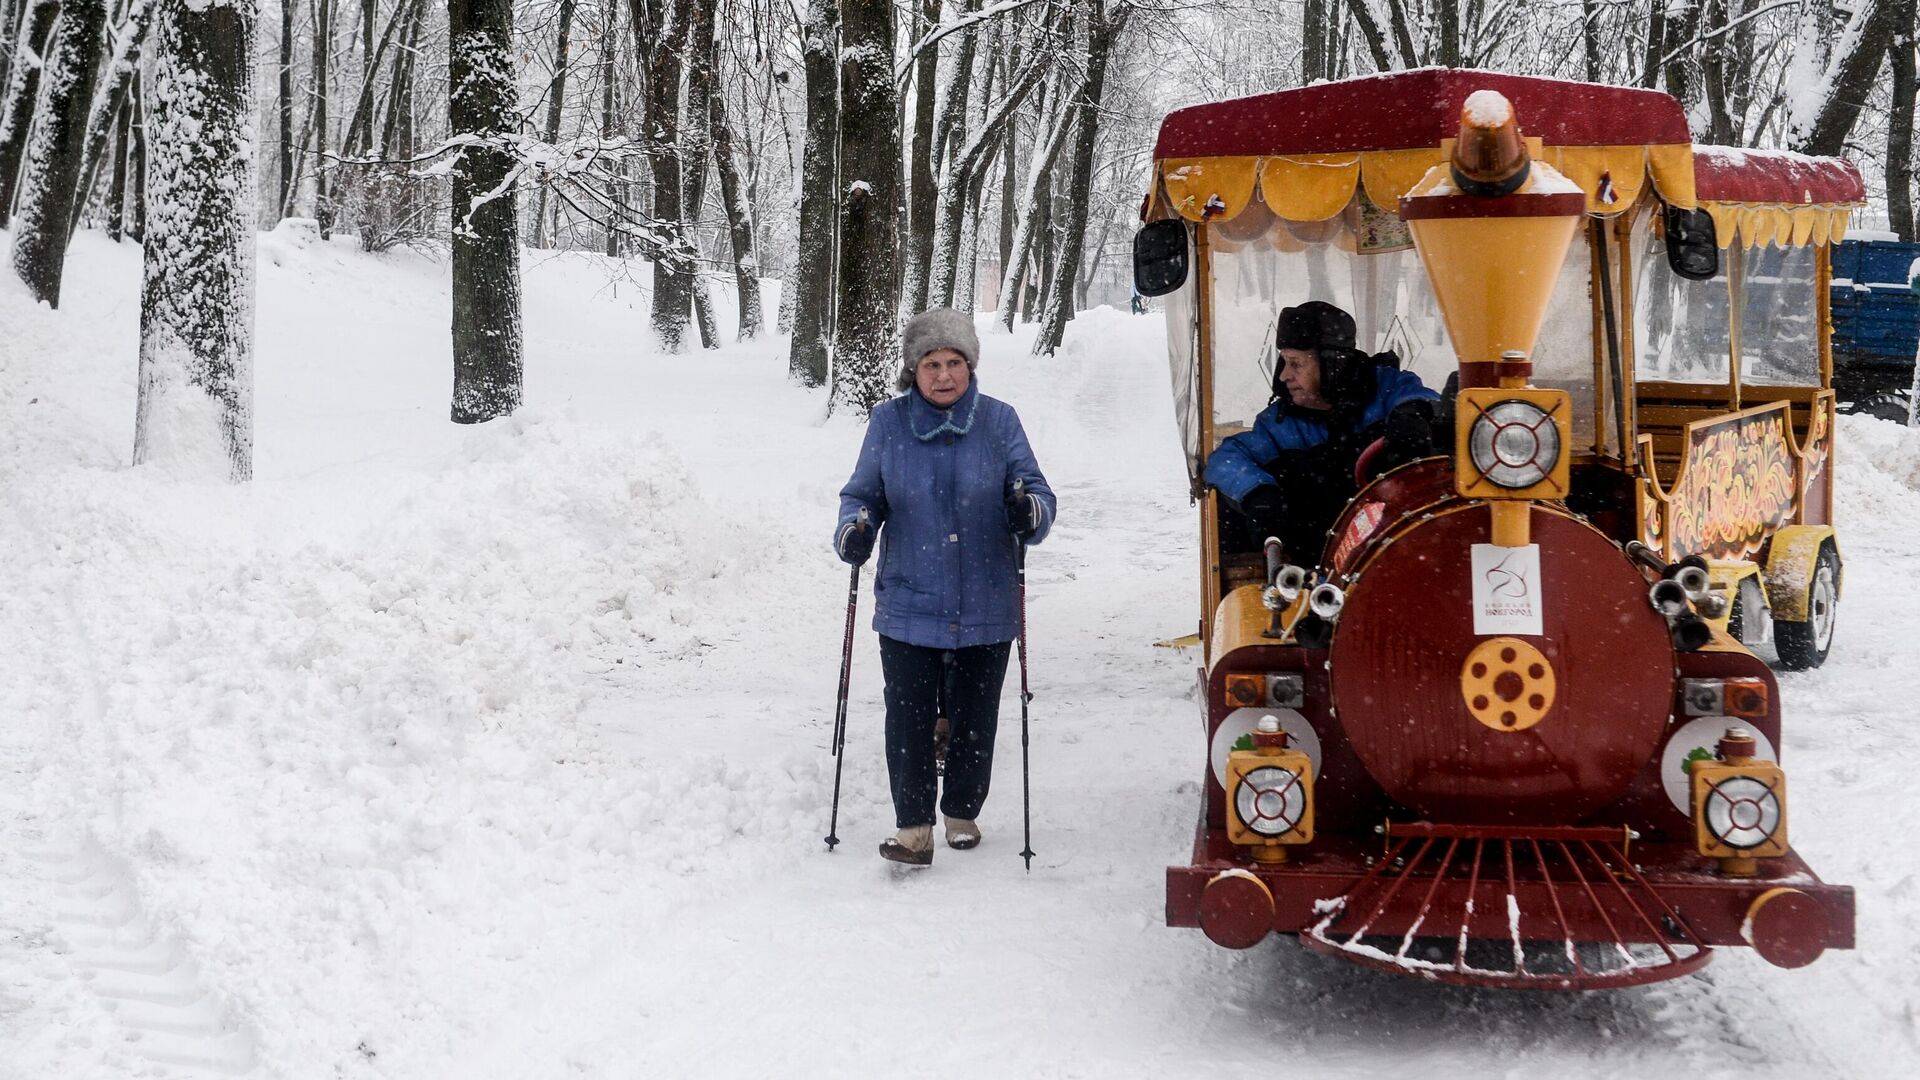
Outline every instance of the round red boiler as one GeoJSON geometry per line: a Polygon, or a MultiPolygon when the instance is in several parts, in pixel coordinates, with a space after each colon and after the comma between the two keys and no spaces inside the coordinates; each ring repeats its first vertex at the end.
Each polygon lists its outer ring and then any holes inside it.
{"type": "Polygon", "coordinates": [[[1519,648],[1473,652],[1494,635],[1476,632],[1472,547],[1490,540],[1490,515],[1486,506],[1456,502],[1394,532],[1392,542],[1373,545],[1350,586],[1331,647],[1331,690],[1339,722],[1364,766],[1390,797],[1435,822],[1534,824],[1571,824],[1616,799],[1657,750],[1670,713],[1675,657],[1665,621],[1649,604],[1644,578],[1603,534],[1561,512],[1536,505],[1530,511],[1530,537],[1539,549],[1538,580],[1527,582],[1539,607],[1542,634],[1514,635],[1519,648]],[[1499,667],[1502,652],[1517,652],[1515,674],[1482,671],[1480,657],[1499,667]],[[1470,672],[1485,676],[1476,686],[1464,677],[1470,672]]]}

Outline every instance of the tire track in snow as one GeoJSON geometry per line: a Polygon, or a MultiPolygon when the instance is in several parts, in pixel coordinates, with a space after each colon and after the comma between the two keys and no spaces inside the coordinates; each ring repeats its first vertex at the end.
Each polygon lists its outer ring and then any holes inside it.
{"type": "MultiPolygon", "coordinates": [[[[109,1056],[147,1062],[147,1075],[176,1080],[249,1076],[257,1064],[256,1040],[238,1024],[208,984],[185,942],[150,916],[127,865],[109,854],[89,832],[50,824],[30,807],[14,804],[0,818],[15,867],[48,946],[116,1024],[126,1044],[108,1051],[109,1056]]],[[[62,549],[32,517],[17,512],[6,515],[8,531],[27,540],[13,550],[43,552],[44,578],[23,577],[29,587],[7,589],[41,616],[40,653],[31,667],[65,692],[44,710],[36,749],[31,735],[13,750],[27,752],[19,770],[43,769],[65,752],[103,752],[117,764],[118,744],[105,729],[106,711],[96,652],[76,608],[72,589],[51,562],[62,549]]]]}
{"type": "Polygon", "coordinates": [[[200,1077],[226,1078],[252,1075],[257,1061],[255,1042],[212,991],[186,944],[151,918],[125,865],[108,854],[90,835],[55,836],[27,826],[21,848],[28,875],[39,879],[50,916],[49,944],[117,1022],[125,1037],[127,1054],[156,1066],[158,1076],[186,1079],[200,1077]]]}

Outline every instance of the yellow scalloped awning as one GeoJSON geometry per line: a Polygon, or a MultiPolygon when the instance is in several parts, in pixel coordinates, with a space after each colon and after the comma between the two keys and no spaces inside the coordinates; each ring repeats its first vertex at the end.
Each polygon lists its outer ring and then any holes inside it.
{"type": "Polygon", "coordinates": [[[1721,247],[1800,246],[1837,243],[1843,240],[1852,206],[1837,204],[1813,204],[1790,206],[1712,201],[1703,201],[1700,205],[1714,220],[1717,241],[1721,247]]]}
{"type": "MultiPolygon", "coordinates": [[[[1337,216],[1349,203],[1357,185],[1375,205],[1391,209],[1432,167],[1445,161],[1445,147],[1349,153],[1165,159],[1160,166],[1168,207],[1191,222],[1237,219],[1258,196],[1276,216],[1292,221],[1319,221],[1337,216]]],[[[1537,141],[1529,139],[1544,160],[1574,181],[1587,193],[1590,214],[1615,214],[1632,206],[1650,180],[1666,203],[1688,209],[1695,205],[1692,146],[1548,147],[1539,151],[1537,141]],[[1611,201],[1604,199],[1603,178],[1611,182],[1611,201]]]]}
{"type": "Polygon", "coordinates": [[[1260,172],[1260,188],[1263,202],[1276,216],[1293,221],[1319,221],[1337,216],[1349,203],[1361,172],[1361,154],[1351,153],[1266,158],[1260,172]]]}

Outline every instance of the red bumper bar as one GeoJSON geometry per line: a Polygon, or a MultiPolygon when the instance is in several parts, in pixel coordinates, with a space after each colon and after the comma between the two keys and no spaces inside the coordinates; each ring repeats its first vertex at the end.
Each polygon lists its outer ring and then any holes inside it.
{"type": "Polygon", "coordinates": [[[1448,982],[1575,989],[1653,982],[1690,973],[1708,962],[1713,945],[1753,946],[1775,964],[1800,967],[1828,948],[1853,947],[1853,890],[1821,882],[1795,854],[1763,862],[1760,878],[1728,878],[1687,844],[1633,842],[1623,828],[1513,828],[1417,824],[1392,825],[1390,835],[1370,838],[1324,834],[1284,865],[1255,866],[1221,836],[1200,829],[1193,865],[1168,870],[1168,925],[1202,927],[1218,944],[1246,948],[1273,932],[1297,934],[1306,946],[1376,967],[1448,982]]]}

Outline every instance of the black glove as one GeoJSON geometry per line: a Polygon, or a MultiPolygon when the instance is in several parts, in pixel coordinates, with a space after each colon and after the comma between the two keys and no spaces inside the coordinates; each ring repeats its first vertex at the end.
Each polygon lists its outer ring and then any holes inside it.
{"type": "Polygon", "coordinates": [[[854,566],[862,566],[871,555],[877,534],[872,526],[863,520],[855,520],[844,524],[836,535],[835,546],[836,552],[843,561],[854,566]]]}
{"type": "Polygon", "coordinates": [[[1434,424],[1434,403],[1424,400],[1403,402],[1388,415],[1385,427],[1386,447],[1399,463],[1433,455],[1435,451],[1434,424]]]}
{"type": "Polygon", "coordinates": [[[1042,521],[1043,509],[1036,494],[1024,491],[1010,494],[1005,502],[1006,515],[1009,528],[1018,539],[1024,542],[1033,536],[1042,521]]]}
{"type": "Polygon", "coordinates": [[[1240,509],[1247,520],[1254,544],[1262,544],[1267,537],[1281,535],[1285,526],[1287,515],[1285,500],[1279,488],[1269,484],[1264,484],[1256,488],[1241,500],[1240,509]]]}

